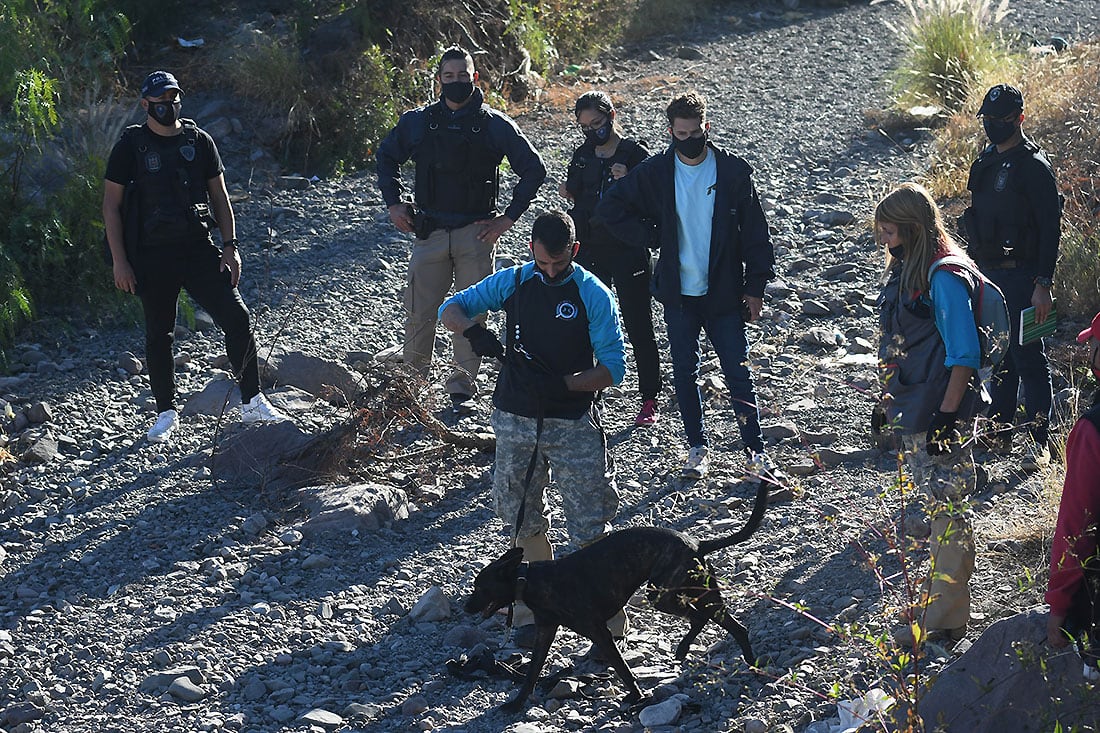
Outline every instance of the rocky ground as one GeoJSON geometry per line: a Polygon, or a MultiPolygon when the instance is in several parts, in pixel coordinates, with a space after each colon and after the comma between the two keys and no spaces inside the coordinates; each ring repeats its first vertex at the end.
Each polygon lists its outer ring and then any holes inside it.
{"type": "MultiPolygon", "coordinates": [[[[639,715],[620,709],[618,682],[601,670],[580,664],[554,691],[538,691],[528,712],[512,719],[494,711],[513,687],[503,678],[464,680],[447,673],[446,660],[502,644],[503,616],[484,621],[463,615],[461,604],[479,567],[503,551],[507,538],[488,501],[492,454],[461,438],[487,431],[489,398],[476,415],[455,419],[437,387],[416,387],[417,402],[402,410],[399,386],[378,387],[387,369],[372,359],[400,342],[401,294],[410,243],[389,226],[372,175],[318,182],[307,190],[253,190],[236,205],[246,252],[243,294],[254,310],[262,352],[301,352],[334,373],[358,368],[372,391],[359,443],[338,461],[347,475],[316,479],[406,498],[407,517],[316,530],[309,503],[277,482],[221,473],[208,459],[216,446],[257,444],[214,405],[187,417],[172,444],[148,445],[143,436],[155,415],[140,361],[140,328],[91,326],[80,319],[37,323],[16,352],[16,368],[0,385],[12,412],[8,450],[21,458],[0,479],[0,727],[7,731],[390,730],[508,731],[641,730],[639,715]]],[[[866,224],[877,196],[924,167],[926,132],[866,130],[863,111],[888,105],[885,78],[900,48],[885,22],[900,19],[900,8],[888,4],[785,12],[734,2],[689,33],[617,53],[581,71],[577,87],[552,90],[516,114],[552,171],[535,208],[562,206],[555,192],[576,135],[567,106],[592,84],[614,93],[629,131],[660,146],[663,107],[670,94],[695,86],[710,99],[714,139],[750,160],[771,221],[778,263],[764,319],[750,328],[753,361],[772,453],[790,477],[752,541],[714,556],[731,609],[747,624],[763,666],[750,670],[718,627],[708,627],[682,665],[671,656],[685,624],[634,602],[626,656],[645,689],[664,701],[665,719],[644,718],[653,730],[712,731],[829,730],[835,688],[845,698],[878,687],[894,690],[888,655],[860,636],[888,631],[904,582],[888,538],[903,509],[895,491],[897,460],[871,444],[867,428],[875,377],[873,303],[880,264],[866,224]]],[[[685,448],[673,397],[666,391],[658,426],[635,430],[633,374],[608,394],[608,430],[622,496],[618,525],[657,524],[709,536],[741,526],[752,498],[719,378],[707,374],[716,457],[710,478],[694,483],[678,478],[685,448]]],[[[1015,460],[983,456],[988,480],[975,500],[979,545],[970,640],[993,621],[1041,602],[1044,495],[1058,475],[1022,475],[1015,460]]],[[[1046,0],[1021,4],[1010,23],[1037,37],[1089,38],[1100,28],[1095,3],[1046,0]]],[[[200,321],[178,337],[180,394],[209,396],[224,367],[219,336],[200,321]]],[[[284,388],[274,394],[306,439],[348,421],[355,409],[284,388]]],[[[545,671],[562,671],[588,643],[563,631],[545,671]]],[[[522,260],[528,216],[502,241],[501,260],[522,260]]],[[[552,538],[560,548],[569,545],[557,517],[552,538]]]]}

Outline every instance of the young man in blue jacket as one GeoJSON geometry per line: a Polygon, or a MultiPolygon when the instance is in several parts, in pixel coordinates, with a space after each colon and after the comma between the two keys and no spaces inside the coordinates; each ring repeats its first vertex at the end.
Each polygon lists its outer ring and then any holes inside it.
{"type": "MultiPolygon", "coordinates": [[[[437,310],[453,285],[459,291],[492,273],[496,241],[527,209],[547,175],[542,159],[511,118],[485,104],[471,56],[461,48],[450,48],[441,55],[438,76],[442,97],[435,103],[403,113],[396,127],[382,140],[376,154],[379,185],[392,223],[400,231],[417,235],[412,248],[405,299],[407,313],[403,358],[414,374],[427,377],[434,350],[437,310]],[[505,157],[518,178],[508,207],[498,211],[499,166],[505,157]],[[415,163],[415,184],[411,204],[401,181],[400,166],[411,158],[415,163]]],[[[464,338],[453,338],[454,367],[444,386],[457,412],[470,412],[481,361],[464,338]]]]}
{"type": "MultiPolygon", "coordinates": [[[[439,310],[439,320],[481,356],[498,357],[503,363],[493,396],[494,409],[491,422],[497,440],[492,490],[496,512],[504,523],[515,528],[516,545],[524,549],[524,561],[553,560],[553,552],[547,536],[549,516],[544,493],[552,478],[560,494],[569,537],[578,547],[594,542],[606,534],[618,509],[618,497],[596,400],[598,391],[621,382],[625,373],[625,348],[618,308],[610,291],[599,279],[572,261],[579,248],[572,219],[562,211],[552,211],[537,218],[532,229],[532,263],[501,270],[449,298],[439,310]],[[477,318],[490,311],[504,310],[508,318],[504,345],[477,318]],[[528,486],[527,474],[536,448],[539,455],[528,486]]],[[[514,617],[518,645],[528,646],[533,639],[533,619],[527,607],[517,602],[514,617]]],[[[625,635],[625,615],[621,612],[607,623],[615,638],[625,635]]]]}
{"type": "Polygon", "coordinates": [[[673,98],[666,111],[672,144],[663,152],[645,160],[606,192],[595,212],[608,229],[628,243],[651,243],[655,227],[659,257],[651,283],[653,294],[664,306],[677,398],[690,450],[682,473],[685,478],[703,478],[709,466],[708,443],[703,421],[703,405],[698,383],[701,361],[699,334],[705,332],[720,360],[748,458],[749,473],[768,477],[775,469],[765,451],[757,403],[749,368],[745,323],[760,318],[765,285],[773,276],[774,255],[764,214],[746,162],[710,143],[705,100],[695,91],[673,98]]]}

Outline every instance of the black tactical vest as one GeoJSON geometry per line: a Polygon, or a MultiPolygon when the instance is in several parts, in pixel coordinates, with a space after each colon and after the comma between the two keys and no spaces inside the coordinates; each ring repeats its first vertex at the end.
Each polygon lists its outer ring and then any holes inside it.
{"type": "Polygon", "coordinates": [[[213,221],[210,216],[208,188],[202,173],[208,161],[199,159],[205,154],[205,148],[198,146],[198,127],[192,119],[182,119],[183,133],[170,137],[158,136],[143,125],[128,127],[123,136],[133,150],[135,157],[134,181],[137,192],[136,200],[141,212],[141,247],[153,247],[206,238],[213,221]]]}
{"type": "Polygon", "coordinates": [[[595,153],[594,146],[587,144],[581,146],[575,151],[567,172],[567,189],[574,194],[573,208],[569,212],[575,223],[577,240],[587,243],[591,230],[590,219],[599,201],[608,188],[615,181],[610,168],[617,163],[627,164],[640,145],[632,140],[621,139],[614,155],[608,158],[600,158],[595,153]]]}
{"type": "Polygon", "coordinates": [[[972,223],[967,232],[969,254],[975,260],[981,262],[996,262],[1000,260],[1034,260],[1038,254],[1038,227],[1032,219],[1031,206],[1023,184],[1032,158],[1049,168],[1049,163],[1039,147],[1028,139],[1005,155],[998,154],[994,145],[987,147],[971,167],[967,186],[973,196],[969,215],[972,223]]]}
{"type": "MultiPolygon", "coordinates": [[[[504,304],[506,315],[506,359],[494,396],[494,404],[504,411],[527,417],[538,417],[539,399],[523,384],[522,371],[532,369],[539,369],[557,375],[573,374],[592,368],[596,364],[590,336],[588,316],[576,278],[555,286],[543,284],[537,274],[518,285],[504,304]]],[[[587,412],[595,396],[592,392],[570,392],[566,399],[558,403],[544,406],[544,417],[578,419],[587,412]]],[[[516,268],[518,281],[522,266],[516,268]]]]}
{"type": "Polygon", "coordinates": [[[416,154],[415,200],[422,210],[451,214],[485,215],[495,210],[499,183],[498,167],[504,155],[492,148],[488,133],[489,111],[483,107],[473,113],[448,118],[439,104],[430,106],[428,111],[427,130],[416,154]]]}

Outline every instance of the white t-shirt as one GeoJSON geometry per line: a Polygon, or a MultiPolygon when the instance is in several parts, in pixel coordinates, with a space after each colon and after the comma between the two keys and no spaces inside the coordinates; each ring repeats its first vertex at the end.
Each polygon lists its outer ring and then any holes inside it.
{"type": "Polygon", "coordinates": [[[716,156],[707,148],[707,155],[703,162],[693,166],[684,163],[675,155],[675,188],[680,268],[681,294],[689,296],[702,296],[708,293],[708,273],[716,179],[716,156]]]}

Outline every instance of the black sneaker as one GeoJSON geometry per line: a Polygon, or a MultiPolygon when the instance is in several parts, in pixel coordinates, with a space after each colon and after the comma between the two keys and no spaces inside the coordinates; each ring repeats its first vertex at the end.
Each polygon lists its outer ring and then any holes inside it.
{"type": "Polygon", "coordinates": [[[457,415],[465,415],[473,413],[476,409],[476,403],[471,395],[463,393],[451,393],[452,409],[453,413],[457,415]]]}

